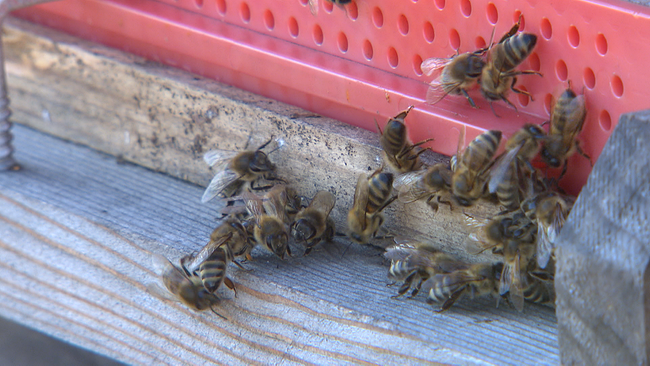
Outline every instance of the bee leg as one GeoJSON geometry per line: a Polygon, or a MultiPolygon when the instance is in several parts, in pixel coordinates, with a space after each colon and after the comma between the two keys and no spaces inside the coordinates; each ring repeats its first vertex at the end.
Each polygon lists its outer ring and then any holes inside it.
{"type": "Polygon", "coordinates": [[[374,119],[375,121],[375,123],[378,131],[380,135],[383,135],[383,133],[380,127],[376,118],[374,119]]]}
{"type": "MultiPolygon", "coordinates": [[[[489,104],[491,109],[493,113],[496,117],[500,118],[501,116],[498,115],[495,110],[494,110],[492,101],[489,101],[489,104]]],[[[506,102],[510,103],[509,101],[506,102]]]]}
{"type": "Polygon", "coordinates": [[[568,168],[568,163],[566,160],[563,165],[563,168],[560,175],[557,179],[559,185],[559,182],[563,177],[566,173],[568,168]]]}
{"type": "Polygon", "coordinates": [[[439,195],[438,197],[437,195],[437,199],[438,203],[443,203],[449,205],[450,209],[450,211],[453,211],[453,206],[451,202],[451,201],[442,200],[439,195]]]}
{"type": "Polygon", "coordinates": [[[585,153],[580,146],[578,140],[575,140],[575,145],[577,150],[579,154],[588,159],[590,162],[591,167],[593,168],[593,162],[590,156],[585,153]]]}
{"type": "Polygon", "coordinates": [[[409,298],[412,298],[416,296],[419,292],[423,283],[424,279],[421,276],[418,282],[414,287],[414,288],[409,295],[409,298]]]}
{"type": "Polygon", "coordinates": [[[249,269],[245,268],[242,264],[237,261],[234,261],[233,259],[233,263],[238,266],[241,270],[243,270],[247,272],[251,272],[252,270],[253,269],[249,269]]]}
{"type": "Polygon", "coordinates": [[[273,141],[274,137],[272,134],[271,138],[262,145],[255,150],[261,150],[267,146],[267,145],[273,141]]]}
{"type": "Polygon", "coordinates": [[[213,313],[217,315],[223,319],[227,321],[228,319],[224,316],[215,311],[213,307],[211,306],[210,308],[213,313]]]}
{"type": "Polygon", "coordinates": [[[430,196],[427,200],[426,202],[431,208],[434,212],[437,212],[439,208],[438,202],[433,202],[433,200],[434,196],[430,196]]]}
{"type": "Polygon", "coordinates": [[[469,95],[466,90],[461,88],[460,90],[463,95],[468,101],[472,107],[473,108],[478,109],[478,108],[475,104],[473,100],[469,95]]]}
{"type": "Polygon", "coordinates": [[[237,296],[237,292],[234,284],[230,278],[226,277],[224,279],[224,284],[230,289],[234,291],[235,295],[236,298],[237,296]]]}

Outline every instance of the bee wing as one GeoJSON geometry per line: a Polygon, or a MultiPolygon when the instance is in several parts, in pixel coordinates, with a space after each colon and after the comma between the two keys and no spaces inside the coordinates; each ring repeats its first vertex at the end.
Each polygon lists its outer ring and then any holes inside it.
{"type": "Polygon", "coordinates": [[[327,217],[335,205],[336,201],[336,197],[332,193],[328,191],[318,191],[312,201],[308,207],[312,208],[320,212],[324,212],[327,217]]]}
{"type": "Polygon", "coordinates": [[[192,256],[189,263],[185,265],[185,269],[190,273],[192,273],[198,269],[202,263],[206,261],[214,252],[215,250],[223,245],[232,238],[232,232],[228,232],[228,233],[220,237],[215,240],[210,240],[196,255],[192,256]]]}
{"type": "Polygon", "coordinates": [[[572,99],[570,103],[569,110],[574,111],[575,115],[574,117],[567,120],[567,124],[565,127],[565,131],[571,131],[574,133],[567,134],[564,136],[565,142],[569,147],[569,143],[573,143],[576,135],[582,130],[585,119],[586,111],[586,101],[584,95],[579,95],[572,99]]]}
{"type": "Polygon", "coordinates": [[[239,175],[233,171],[229,169],[224,169],[217,172],[217,173],[211,181],[205,191],[200,202],[205,203],[211,200],[218,195],[231,184],[239,179],[239,175]]]}
{"type": "Polygon", "coordinates": [[[513,266],[511,273],[512,277],[510,281],[511,282],[509,290],[509,299],[513,304],[515,308],[519,312],[523,311],[524,303],[523,286],[520,267],[520,262],[521,258],[519,253],[517,253],[513,266]]]}
{"type": "Polygon", "coordinates": [[[462,153],[464,149],[465,145],[466,135],[466,126],[463,124],[460,131],[459,130],[459,135],[457,147],[457,152],[456,154],[452,159],[455,157],[455,164],[452,165],[456,167],[458,163],[462,160],[462,153]]]}
{"type": "Polygon", "coordinates": [[[159,284],[153,282],[146,285],[146,292],[162,300],[177,302],[181,302],[177,297],[173,295],[168,291],[161,287],[159,284]]]}
{"type": "Polygon", "coordinates": [[[317,0],[309,0],[309,7],[310,11],[313,16],[317,16],[318,15],[319,5],[319,1],[317,0]]]}
{"type": "Polygon", "coordinates": [[[516,157],[517,157],[518,153],[523,146],[523,142],[521,144],[502,155],[492,167],[490,171],[490,178],[488,184],[488,189],[490,193],[495,193],[499,184],[507,177],[510,172],[510,169],[516,169],[516,164],[512,164],[516,157]]]}
{"type": "Polygon", "coordinates": [[[421,68],[422,72],[428,76],[430,76],[435,72],[440,71],[446,66],[452,62],[453,58],[428,58],[421,63],[421,68]]]}
{"type": "Polygon", "coordinates": [[[426,96],[426,102],[430,104],[435,104],[444,99],[447,95],[456,90],[461,86],[462,82],[443,82],[441,78],[437,78],[431,82],[427,91],[426,96]]]}
{"type": "Polygon", "coordinates": [[[385,249],[384,257],[390,260],[404,260],[418,251],[413,241],[407,241],[402,243],[398,243],[390,246],[385,249]]]}
{"type": "Polygon", "coordinates": [[[393,184],[394,189],[398,191],[398,200],[403,203],[410,203],[426,197],[432,193],[421,187],[419,183],[422,176],[428,171],[424,170],[420,171],[409,172],[398,176],[395,180],[393,184]]]}
{"type": "Polygon", "coordinates": [[[504,266],[501,274],[499,286],[499,294],[502,295],[506,293],[510,290],[510,288],[512,281],[512,265],[509,263],[504,263],[504,266]]]}
{"type": "Polygon", "coordinates": [[[261,219],[264,214],[264,207],[261,199],[257,196],[251,192],[247,191],[242,194],[242,198],[244,199],[247,209],[250,215],[252,215],[256,223],[259,223],[261,219]]]}
{"type": "Polygon", "coordinates": [[[268,192],[263,202],[263,207],[268,215],[271,216],[276,217],[284,222],[285,220],[285,207],[287,202],[286,185],[278,185],[268,192]]]}
{"type": "Polygon", "coordinates": [[[471,229],[478,231],[483,229],[490,221],[489,219],[468,214],[469,213],[464,213],[465,217],[465,224],[471,229]]]}
{"type": "Polygon", "coordinates": [[[226,164],[240,152],[228,150],[215,149],[209,151],[204,154],[203,158],[206,163],[210,166],[216,168],[226,164]]]}
{"type": "Polygon", "coordinates": [[[546,268],[548,262],[551,256],[553,246],[549,239],[547,229],[542,225],[538,223],[537,242],[537,261],[539,268],[546,268]]]}
{"type": "Polygon", "coordinates": [[[455,273],[451,276],[449,273],[441,274],[436,274],[432,276],[422,284],[421,290],[428,293],[432,289],[435,287],[447,287],[452,294],[452,298],[454,293],[463,289],[466,284],[470,282],[482,279],[475,276],[472,276],[466,273],[460,273],[455,273]]]}
{"type": "Polygon", "coordinates": [[[152,259],[152,263],[156,272],[161,276],[162,282],[169,292],[173,294],[178,293],[181,285],[185,282],[191,282],[178,267],[174,266],[168,259],[163,256],[155,253],[152,259]]]}
{"type": "Polygon", "coordinates": [[[354,214],[359,223],[366,223],[366,209],[368,201],[369,195],[369,185],[367,176],[363,172],[359,176],[357,184],[355,191],[353,207],[355,210],[354,214]]]}

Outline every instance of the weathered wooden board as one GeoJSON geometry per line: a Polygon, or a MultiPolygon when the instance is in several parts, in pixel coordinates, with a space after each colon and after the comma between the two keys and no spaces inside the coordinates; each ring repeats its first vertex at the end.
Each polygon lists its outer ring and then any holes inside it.
{"type": "Polygon", "coordinates": [[[202,191],[200,187],[129,164],[118,164],[114,158],[17,126],[16,143],[24,171],[0,174],[0,291],[2,315],[125,362],[138,364],[223,362],[228,364],[247,363],[342,363],[417,364],[436,362],[460,364],[550,364],[558,362],[555,318],[552,309],[530,305],[522,315],[506,306],[495,309],[493,300],[464,301],[447,313],[435,314],[423,301],[391,300],[394,289],[386,287],[386,265],[377,249],[352,246],[344,257],[340,256],[348,243],[339,241],[306,257],[281,261],[261,250],[254,251],[255,262],[247,263],[250,273],[231,268],[239,292],[235,299],[229,291],[222,291],[225,298],[220,311],[229,318],[228,323],[210,313],[196,315],[179,305],[162,302],[146,293],[146,284],[156,280],[150,263],[151,251],[175,258],[204,244],[214,223],[214,209],[195,203],[202,191]]]}
{"type": "MultiPolygon", "coordinates": [[[[48,133],[77,142],[156,170],[205,186],[214,174],[201,159],[204,152],[212,148],[239,150],[259,146],[271,136],[284,138],[285,147],[272,154],[271,159],[277,163],[280,174],[297,187],[300,193],[309,196],[322,189],[330,190],[339,199],[332,216],[340,223],[344,222],[353,197],[356,178],[360,172],[371,172],[381,165],[377,134],[325,118],[168,67],[150,63],[136,57],[85,42],[22,22],[11,21],[7,29],[5,39],[10,96],[16,120],[48,133]]],[[[424,233],[428,239],[449,251],[460,252],[459,245],[466,237],[461,210],[451,213],[444,205],[435,218],[425,204],[416,203],[407,206],[393,205],[388,209],[387,227],[399,234],[409,236],[424,233]]],[[[469,211],[484,216],[490,207],[482,206],[469,211]]],[[[432,154],[428,156],[430,162],[445,161],[447,157],[432,154]]]]}
{"type": "MultiPolygon", "coordinates": [[[[151,251],[175,258],[201,247],[216,224],[216,206],[198,203],[204,188],[129,164],[117,164],[115,158],[23,128],[16,128],[17,158],[26,169],[0,175],[0,246],[2,262],[0,288],[1,314],[128,363],[288,363],[341,363],[416,364],[434,362],[461,364],[550,364],[558,362],[555,316],[552,309],[530,305],[522,315],[504,306],[495,310],[493,300],[464,301],[448,313],[434,314],[423,301],[391,300],[395,290],[385,287],[387,267],[378,248],[353,246],[342,256],[348,244],[342,241],[320,248],[308,257],[282,261],[258,249],[250,272],[231,269],[239,289],[237,298],[224,291],[223,312],[229,323],[210,313],[195,315],[179,305],[162,302],[145,293],[145,284],[154,280],[150,262],[151,251]]],[[[339,200],[334,217],[341,228],[352,197],[357,174],[378,167],[377,135],[326,119],[306,116],[306,112],[107,49],[14,21],[6,32],[7,64],[15,119],[39,129],[205,186],[212,174],[201,160],[202,153],[213,147],[240,149],[260,143],[272,135],[284,137],[287,146],[271,155],[283,175],[307,196],[322,188],[333,191],[339,200]]],[[[461,211],[442,208],[434,218],[423,204],[405,208],[397,205],[388,212],[389,229],[399,234],[424,236],[446,250],[462,254],[465,232],[461,211]]],[[[491,207],[480,207],[474,211],[484,215],[491,207]]],[[[445,157],[428,156],[433,162],[445,157]]]]}

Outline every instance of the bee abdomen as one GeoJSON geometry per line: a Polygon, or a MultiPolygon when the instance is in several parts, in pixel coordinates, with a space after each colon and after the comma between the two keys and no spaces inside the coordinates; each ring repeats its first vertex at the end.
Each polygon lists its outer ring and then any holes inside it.
{"type": "Polygon", "coordinates": [[[393,179],[393,173],[380,173],[373,177],[369,182],[368,202],[366,212],[369,213],[373,213],[379,209],[388,199],[392,191],[393,179]]]}
{"type": "Polygon", "coordinates": [[[506,71],[514,69],[517,66],[532,52],[537,40],[537,36],[529,33],[520,33],[511,37],[504,41],[503,46],[503,51],[504,53],[503,64],[497,67],[500,71],[506,71]]]}
{"type": "Polygon", "coordinates": [[[406,144],[406,126],[401,122],[395,119],[391,119],[386,126],[384,132],[380,141],[383,149],[387,152],[392,155],[396,155],[400,153],[406,144]]]}
{"type": "Polygon", "coordinates": [[[203,285],[208,292],[212,293],[217,290],[225,278],[227,265],[226,254],[221,250],[217,250],[211,257],[200,265],[199,272],[203,285]]]}
{"type": "Polygon", "coordinates": [[[480,171],[489,163],[496,152],[500,142],[502,134],[501,131],[495,130],[489,130],[476,138],[470,143],[462,157],[462,163],[473,171],[480,171]]]}

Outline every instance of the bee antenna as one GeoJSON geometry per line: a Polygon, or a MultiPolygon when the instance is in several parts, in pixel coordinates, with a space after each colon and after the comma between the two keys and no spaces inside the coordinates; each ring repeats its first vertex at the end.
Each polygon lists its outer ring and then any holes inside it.
{"type": "Polygon", "coordinates": [[[341,256],[341,258],[343,258],[352,244],[352,241],[350,241],[350,242],[346,248],[341,256]]]}
{"type": "Polygon", "coordinates": [[[228,321],[228,319],[224,316],[220,314],[216,311],[214,309],[212,305],[211,304],[210,308],[212,312],[220,317],[225,320],[228,321]]]}

